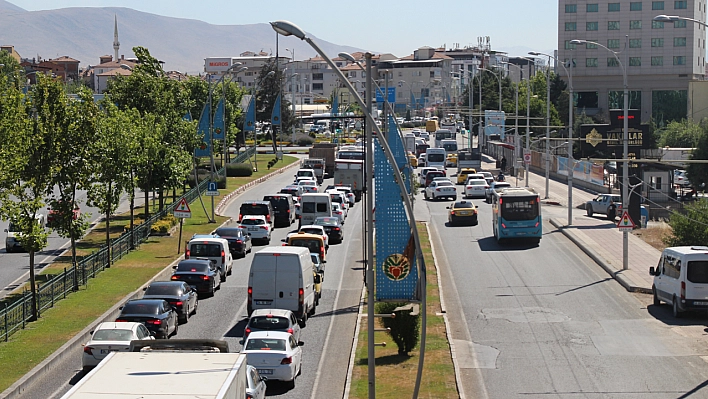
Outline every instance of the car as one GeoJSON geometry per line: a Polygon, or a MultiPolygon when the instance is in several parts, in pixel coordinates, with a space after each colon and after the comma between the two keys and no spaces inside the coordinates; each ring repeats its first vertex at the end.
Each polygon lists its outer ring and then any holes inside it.
{"type": "Polygon", "coordinates": [[[490,203],[492,202],[492,199],[493,193],[501,191],[503,188],[507,188],[511,187],[511,184],[507,182],[502,182],[494,181],[485,191],[485,202],[490,203]]]}
{"type": "Polygon", "coordinates": [[[691,182],[689,181],[685,170],[674,170],[674,184],[675,184],[682,187],[687,187],[691,186],[691,182]]]}
{"type": "Polygon", "coordinates": [[[466,182],[465,186],[464,197],[467,198],[484,198],[486,195],[486,191],[489,187],[485,179],[471,178],[466,182]]]}
{"type": "Polygon", "coordinates": [[[300,342],[301,328],[294,313],[290,310],[278,309],[255,309],[252,313],[244,329],[244,339],[248,337],[251,333],[261,331],[280,331],[292,334],[296,341],[300,342]]]}
{"type": "Polygon", "coordinates": [[[271,226],[266,221],[265,217],[260,215],[244,215],[238,227],[244,229],[251,235],[251,240],[259,240],[268,244],[270,243],[272,232],[271,226]]]}
{"type": "Polygon", "coordinates": [[[298,181],[297,185],[301,187],[302,188],[304,193],[316,193],[318,192],[318,188],[317,183],[315,180],[305,179],[303,180],[298,181]]]}
{"type": "Polygon", "coordinates": [[[448,218],[449,225],[453,226],[463,222],[467,224],[476,225],[478,224],[478,212],[476,206],[470,201],[461,200],[456,202],[451,206],[446,208],[449,209],[448,218]]]}
{"type": "Polygon", "coordinates": [[[302,209],[301,208],[301,204],[299,199],[294,199],[295,211],[295,215],[297,220],[301,219],[301,213],[302,209]]]}
{"type": "Polygon", "coordinates": [[[164,299],[177,311],[179,323],[187,323],[190,316],[196,314],[198,306],[198,296],[195,288],[192,288],[187,282],[181,281],[155,281],[146,286],[142,299],[164,299]]]}
{"type": "Polygon", "coordinates": [[[432,170],[427,173],[425,179],[425,185],[426,187],[430,185],[436,177],[446,177],[446,175],[445,171],[441,170],[432,170]]]}
{"type": "Polygon", "coordinates": [[[177,334],[179,326],[177,312],[168,302],[162,299],[137,299],[126,302],[120,309],[121,311],[115,322],[138,322],[142,323],[158,338],[165,339],[177,334]]]}
{"type": "MultiPolygon", "coordinates": [[[[59,221],[61,216],[60,213],[60,209],[49,209],[47,216],[46,221],[48,227],[53,227],[55,223],[59,221]]],[[[73,210],[71,208],[71,216],[73,220],[78,220],[80,216],[81,212],[78,203],[74,202],[73,210]]],[[[57,208],[64,208],[64,202],[60,201],[56,203],[57,208]]],[[[72,204],[66,204],[70,207],[72,204]]]]}
{"type": "Polygon", "coordinates": [[[326,190],[325,192],[330,195],[332,203],[336,203],[340,204],[344,213],[345,220],[348,215],[349,201],[346,196],[346,193],[335,188],[331,190],[326,190]]]}
{"type": "Polygon", "coordinates": [[[295,388],[295,378],[301,373],[302,350],[299,344],[291,334],[279,331],[260,331],[251,333],[245,341],[241,353],[247,354],[247,363],[257,368],[259,374],[267,377],[269,381],[283,381],[289,383],[291,388],[295,388]]]}
{"type": "Polygon", "coordinates": [[[187,283],[196,290],[198,294],[205,294],[208,296],[213,296],[216,290],[220,288],[221,280],[219,272],[214,263],[207,259],[195,259],[186,259],[179,262],[174,268],[175,269],[171,277],[171,281],[183,281],[187,283]]]}
{"type": "Polygon", "coordinates": [[[295,185],[288,185],[280,190],[279,193],[284,194],[290,194],[292,195],[294,199],[300,197],[304,192],[303,188],[301,186],[295,185]]]}
{"type": "Polygon", "coordinates": [[[419,129],[413,129],[411,132],[413,133],[415,137],[419,137],[421,133],[421,130],[419,129]]]}
{"type": "Polygon", "coordinates": [[[429,199],[436,200],[442,198],[449,198],[453,200],[457,200],[457,191],[453,183],[448,181],[434,181],[436,182],[431,182],[429,186],[425,188],[424,195],[425,199],[429,199]]]}
{"type": "Polygon", "coordinates": [[[242,203],[239,209],[239,213],[238,222],[240,222],[244,215],[261,215],[265,217],[267,222],[271,228],[275,228],[275,212],[272,205],[270,201],[263,201],[249,200],[242,203]]]}
{"type": "Polygon", "coordinates": [[[315,271],[320,277],[322,282],[324,281],[325,267],[326,263],[322,262],[320,257],[319,254],[313,253],[311,253],[311,258],[313,263],[313,267],[315,271]]]}
{"type": "Polygon", "coordinates": [[[338,217],[319,217],[315,219],[314,224],[323,226],[328,236],[328,239],[331,244],[337,244],[342,242],[344,237],[344,233],[342,227],[342,225],[338,217]]]}
{"type": "Polygon", "coordinates": [[[622,216],[618,212],[622,211],[621,196],[617,194],[599,194],[597,197],[590,201],[586,202],[585,207],[587,216],[591,217],[596,213],[605,214],[608,220],[614,220],[616,216],[622,216]]]}
{"type": "Polygon", "coordinates": [[[423,153],[418,157],[417,162],[417,166],[420,167],[424,167],[426,166],[425,161],[426,157],[425,153],[423,153]]]}
{"type": "Polygon", "coordinates": [[[335,216],[339,217],[341,224],[344,224],[345,218],[345,212],[340,203],[332,203],[332,214],[335,216]]]}
{"type": "Polygon", "coordinates": [[[409,152],[408,153],[407,155],[409,163],[411,167],[416,168],[418,167],[418,159],[413,153],[409,152]]]}
{"type": "Polygon", "coordinates": [[[419,169],[419,174],[418,172],[419,178],[419,184],[423,186],[425,185],[426,176],[428,172],[434,171],[438,171],[438,169],[434,167],[429,167],[423,166],[423,167],[419,169]]]}
{"type": "Polygon", "coordinates": [[[298,232],[301,232],[309,234],[321,235],[325,242],[325,248],[328,249],[329,247],[329,238],[323,226],[319,225],[305,225],[301,226],[298,232]]]}
{"type": "Polygon", "coordinates": [[[492,173],[487,171],[481,171],[477,173],[483,175],[488,185],[492,185],[490,184],[494,181],[494,177],[492,173]]]}
{"type": "Polygon", "coordinates": [[[449,153],[451,154],[447,154],[445,165],[447,167],[457,167],[458,156],[454,153],[449,153]]]}
{"type": "MultiPolygon", "coordinates": [[[[11,220],[5,230],[7,234],[6,239],[6,252],[9,253],[21,250],[23,250],[22,244],[20,243],[19,236],[21,233],[18,231],[20,228],[17,222],[11,220]]],[[[46,226],[45,217],[43,214],[36,214],[35,219],[40,228],[40,229],[44,230],[46,226]]]]}
{"type": "Polygon", "coordinates": [[[433,180],[431,181],[445,181],[452,182],[449,177],[443,176],[436,176],[438,177],[433,177],[433,180]]]}
{"type": "Polygon", "coordinates": [[[429,133],[422,130],[419,136],[419,137],[425,139],[423,140],[429,141],[430,137],[429,133]]]}
{"type": "Polygon", "coordinates": [[[267,387],[266,385],[267,377],[260,375],[255,367],[247,364],[247,369],[246,373],[247,377],[246,399],[265,399],[266,395],[265,397],[267,387]]]}
{"type": "Polygon", "coordinates": [[[216,236],[202,236],[198,235],[187,243],[185,253],[185,259],[189,259],[193,258],[200,259],[207,259],[213,262],[220,275],[221,282],[226,281],[227,276],[231,275],[233,267],[233,257],[229,247],[229,243],[226,239],[216,236]]]}
{"type": "Polygon", "coordinates": [[[354,206],[356,202],[356,198],[353,190],[350,185],[342,185],[337,184],[337,185],[329,185],[325,191],[327,193],[330,189],[334,189],[340,192],[344,193],[347,200],[350,208],[354,206]]]}
{"type": "Polygon", "coordinates": [[[477,173],[475,169],[471,168],[462,168],[457,174],[457,184],[461,184],[459,185],[465,184],[468,179],[468,175],[477,173]]]}
{"type": "Polygon", "coordinates": [[[92,368],[96,366],[111,352],[130,352],[130,342],[134,340],[153,340],[154,338],[150,331],[141,322],[102,322],[92,331],[90,340],[83,346],[82,363],[83,371],[87,372],[92,368]]]}
{"type": "Polygon", "coordinates": [[[220,227],[213,232],[213,234],[228,241],[229,245],[229,250],[233,257],[245,257],[247,253],[251,252],[252,248],[252,244],[251,237],[246,230],[236,227],[220,227]]]}

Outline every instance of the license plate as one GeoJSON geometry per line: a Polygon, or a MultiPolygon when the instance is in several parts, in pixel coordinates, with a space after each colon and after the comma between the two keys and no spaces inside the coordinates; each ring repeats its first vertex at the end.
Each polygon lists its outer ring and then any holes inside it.
{"type": "Polygon", "coordinates": [[[255,301],[256,305],[269,305],[273,302],[271,301],[255,301]]]}
{"type": "Polygon", "coordinates": [[[100,352],[102,354],[107,354],[111,352],[115,352],[119,350],[115,349],[101,349],[100,352]]]}
{"type": "Polygon", "coordinates": [[[462,216],[469,215],[469,212],[465,211],[461,211],[457,213],[462,216]]]}
{"type": "Polygon", "coordinates": [[[701,306],[708,306],[708,302],[694,302],[694,305],[701,306]]]}
{"type": "Polygon", "coordinates": [[[257,227],[250,227],[249,226],[248,231],[257,231],[260,229],[257,227]]]}
{"type": "Polygon", "coordinates": [[[258,373],[261,374],[266,374],[271,375],[273,374],[273,370],[271,369],[257,369],[258,373]]]}

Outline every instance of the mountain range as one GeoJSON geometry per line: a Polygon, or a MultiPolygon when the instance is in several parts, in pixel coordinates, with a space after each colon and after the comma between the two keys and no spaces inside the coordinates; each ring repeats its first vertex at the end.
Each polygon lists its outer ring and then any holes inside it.
{"type": "MultiPolygon", "coordinates": [[[[138,46],[146,47],[153,56],[164,62],[164,70],[174,70],[191,74],[203,73],[205,57],[237,56],[246,51],[276,54],[276,35],[270,25],[265,23],[242,25],[215,25],[196,20],[168,17],[142,12],[127,8],[107,7],[76,7],[51,10],[27,11],[5,0],[0,1],[0,45],[13,45],[21,57],[49,59],[66,56],[79,60],[82,67],[98,64],[100,55],[113,55],[114,18],[117,18],[120,47],[119,53],[127,58],[134,58],[132,48],[138,46]]],[[[281,56],[291,57],[284,49],[294,50],[298,61],[317,55],[308,44],[296,38],[279,36],[281,56]]],[[[351,46],[339,45],[314,38],[325,53],[334,58],[338,52],[354,52],[363,50],[351,46]]]]}

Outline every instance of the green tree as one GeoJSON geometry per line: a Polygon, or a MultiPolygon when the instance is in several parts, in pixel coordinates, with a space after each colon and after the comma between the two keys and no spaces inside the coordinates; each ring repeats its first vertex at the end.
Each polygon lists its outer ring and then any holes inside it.
{"type": "MultiPolygon", "coordinates": [[[[696,188],[704,191],[708,182],[708,164],[704,163],[690,163],[687,168],[687,174],[689,179],[696,188]]],[[[691,154],[691,160],[708,160],[708,134],[704,132],[699,138],[694,150],[691,154]]],[[[700,241],[703,242],[708,242],[708,241],[700,241]]]]}
{"type": "MultiPolygon", "coordinates": [[[[256,82],[258,89],[256,96],[256,121],[270,121],[272,113],[277,97],[281,92],[281,88],[285,81],[285,76],[283,70],[278,67],[276,58],[270,58],[263,66],[256,82]]],[[[289,131],[295,119],[290,109],[290,102],[281,97],[281,131],[289,131]]],[[[276,129],[272,128],[273,151],[277,153],[276,133],[276,129]]]]}
{"type": "Polygon", "coordinates": [[[657,143],[661,147],[686,148],[692,148],[696,147],[701,137],[705,135],[705,130],[700,125],[689,120],[674,121],[670,122],[663,128],[658,131],[659,138],[657,143]]]}
{"type": "Polygon", "coordinates": [[[3,83],[3,85],[10,85],[17,89],[19,89],[24,86],[25,79],[24,72],[18,61],[9,54],[9,52],[2,50],[0,53],[0,70],[0,75],[6,78],[3,83]]]}
{"type": "Polygon", "coordinates": [[[678,212],[673,212],[670,217],[669,224],[672,228],[672,235],[664,239],[665,243],[670,246],[680,246],[703,245],[708,242],[708,200],[704,199],[699,200],[685,206],[685,215],[678,212]]]}

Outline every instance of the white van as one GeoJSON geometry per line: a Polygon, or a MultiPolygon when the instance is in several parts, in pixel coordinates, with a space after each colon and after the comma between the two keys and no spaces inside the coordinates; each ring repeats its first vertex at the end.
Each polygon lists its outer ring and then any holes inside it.
{"type": "Polygon", "coordinates": [[[314,169],[310,169],[302,168],[297,171],[297,172],[294,177],[295,177],[296,181],[300,178],[305,177],[311,178],[313,180],[318,181],[318,179],[316,173],[314,169]]]}
{"type": "Polygon", "coordinates": [[[318,217],[332,217],[332,207],[330,194],[324,193],[306,193],[301,196],[301,217],[299,223],[298,229],[303,225],[309,225],[314,224],[315,219],[318,217]]]}
{"type": "Polygon", "coordinates": [[[425,165],[428,167],[434,167],[441,170],[445,170],[445,165],[447,154],[446,150],[442,148],[429,148],[426,150],[425,165]]]}
{"type": "Polygon", "coordinates": [[[302,327],[305,327],[308,316],[314,314],[316,306],[316,294],[314,276],[314,265],[308,248],[292,246],[284,246],[280,247],[267,247],[254,255],[249,273],[247,310],[249,317],[254,310],[275,308],[293,311],[298,319],[302,327]]]}
{"type": "Polygon", "coordinates": [[[653,293],[653,302],[657,307],[662,301],[672,305],[674,317],[681,317],[682,312],[690,310],[708,310],[708,246],[685,246],[683,247],[670,247],[663,250],[657,268],[650,267],[649,273],[654,276],[652,289],[653,293]]]}
{"type": "Polygon", "coordinates": [[[226,281],[226,276],[232,273],[233,260],[227,239],[216,237],[195,237],[189,241],[186,248],[185,259],[197,259],[202,258],[211,260],[219,271],[222,282],[226,281]]]}

